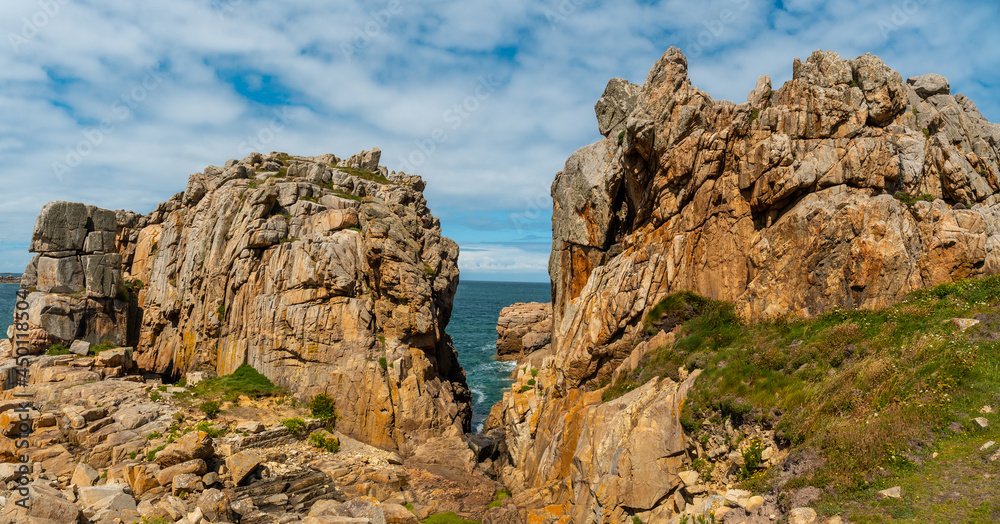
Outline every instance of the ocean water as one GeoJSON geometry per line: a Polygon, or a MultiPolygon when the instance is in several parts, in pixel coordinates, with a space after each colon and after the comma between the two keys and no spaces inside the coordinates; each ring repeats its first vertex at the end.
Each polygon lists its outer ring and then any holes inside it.
{"type": "MultiPolygon", "coordinates": [[[[550,288],[548,283],[527,283],[462,281],[457,289],[451,321],[445,330],[451,335],[462,366],[466,370],[467,380],[473,396],[473,429],[479,432],[492,405],[501,399],[503,393],[510,385],[509,373],[515,368],[514,362],[501,362],[496,360],[496,324],[500,310],[504,307],[519,302],[548,302],[550,298],[550,288]]],[[[19,284],[0,284],[0,338],[5,338],[7,329],[11,324],[19,284]]]]}
{"type": "Polygon", "coordinates": [[[17,299],[16,294],[21,284],[11,283],[0,283],[0,338],[6,338],[6,333],[8,328],[12,323],[15,304],[17,299]]]}
{"type": "Polygon", "coordinates": [[[475,432],[480,431],[491,407],[502,398],[503,392],[510,387],[511,381],[508,377],[515,367],[515,362],[501,362],[496,359],[496,324],[501,309],[516,302],[548,302],[550,298],[550,287],[548,283],[525,283],[470,281],[461,281],[455,297],[453,313],[446,330],[452,337],[461,364],[466,373],[468,385],[472,392],[473,412],[472,426],[475,432]]]}

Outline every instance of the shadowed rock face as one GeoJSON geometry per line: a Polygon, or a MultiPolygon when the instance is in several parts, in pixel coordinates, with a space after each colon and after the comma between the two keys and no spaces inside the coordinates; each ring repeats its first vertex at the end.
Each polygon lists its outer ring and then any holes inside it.
{"type": "Polygon", "coordinates": [[[627,356],[643,314],[665,295],[683,289],[736,303],[738,312],[747,320],[819,314],[837,307],[881,307],[916,289],[1000,269],[1000,203],[997,177],[1000,172],[1000,126],[985,121],[969,98],[951,94],[946,80],[934,74],[904,80],[873,55],[846,61],[833,52],[816,52],[806,61],[795,60],[793,79],[775,91],[763,76],[744,104],[715,100],[689,83],[686,57],[672,47],[652,69],[642,89],[613,80],[596,109],[606,139],[575,152],[554,181],[553,250],[549,267],[554,286],[554,348],[561,361],[567,387],[598,381],[627,356]],[[608,107],[630,111],[619,137],[608,123],[608,107]],[[923,196],[929,200],[907,204],[904,199],[923,196]]]}
{"type": "Polygon", "coordinates": [[[514,386],[492,410],[484,428],[503,440],[506,457],[498,471],[520,508],[537,520],[571,514],[575,522],[629,523],[633,514],[648,522],[666,522],[685,505],[676,501],[677,470],[690,465],[676,416],[690,382],[654,381],[612,402],[602,403],[597,385],[650,350],[648,342],[638,344],[643,316],[664,296],[683,289],[735,303],[738,313],[750,320],[822,313],[837,307],[883,307],[915,289],[1000,270],[1000,184],[1000,126],[985,121],[968,98],[951,94],[946,80],[933,74],[904,80],[871,54],[847,61],[831,52],[816,52],[806,61],[795,60],[793,79],[775,91],[763,76],[744,104],[717,101],[690,84],[685,56],[671,47],[653,67],[642,87],[613,79],[595,108],[603,140],[574,152],[553,182],[553,248],[549,265],[553,286],[552,355],[545,358],[533,387],[526,367],[517,369],[514,386]],[[657,442],[650,454],[631,453],[634,442],[657,442]]]}
{"type": "Polygon", "coordinates": [[[179,377],[196,369],[224,375],[247,363],[302,399],[326,392],[337,400],[340,431],[380,447],[410,452],[416,443],[435,436],[459,435],[470,427],[470,394],[449,337],[445,333],[458,280],[458,245],[441,235],[439,222],[426,207],[421,178],[380,168],[378,149],[342,161],[331,155],[309,158],[257,154],[190,176],[187,188],[144,217],[130,212],[110,212],[78,204],[56,203],[47,205],[36,226],[31,249],[41,252],[29,268],[33,324],[37,346],[80,338],[134,345],[136,363],[143,369],[179,377]],[[131,292],[123,286],[137,282],[131,292]]]}

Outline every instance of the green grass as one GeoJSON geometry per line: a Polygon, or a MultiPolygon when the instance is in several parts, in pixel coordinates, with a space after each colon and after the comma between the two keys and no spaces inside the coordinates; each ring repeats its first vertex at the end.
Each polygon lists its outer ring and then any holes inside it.
{"type": "Polygon", "coordinates": [[[216,429],[210,422],[206,421],[202,421],[194,427],[194,430],[206,432],[210,437],[214,438],[218,438],[225,435],[227,431],[216,429]]]}
{"type": "Polygon", "coordinates": [[[423,521],[423,524],[479,524],[480,521],[467,520],[460,517],[453,512],[449,512],[445,513],[441,513],[430,516],[423,521]]]}
{"type": "Polygon", "coordinates": [[[57,343],[49,346],[47,349],[45,354],[49,356],[53,356],[66,355],[70,353],[69,348],[61,343],[57,343]]]}
{"type": "Polygon", "coordinates": [[[902,202],[911,207],[915,205],[917,202],[922,201],[933,202],[934,198],[930,195],[925,193],[915,197],[901,191],[899,191],[893,195],[896,199],[902,202]]]}
{"type": "Polygon", "coordinates": [[[511,492],[507,490],[498,490],[495,494],[495,499],[487,506],[490,508],[501,507],[503,500],[512,496],[511,492]]]}
{"type": "MultiPolygon", "coordinates": [[[[912,294],[898,304],[883,310],[834,311],[810,320],[790,320],[745,325],[735,316],[731,305],[686,294],[672,295],[660,303],[644,325],[653,332],[666,316],[691,317],[681,324],[674,345],[653,351],[636,371],[607,388],[602,394],[609,400],[656,377],[675,377],[680,366],[704,369],[690,391],[680,419],[689,432],[701,427],[704,420],[756,423],[775,428],[776,440],[793,450],[816,450],[825,463],[812,473],[792,480],[786,487],[812,485],[825,489],[837,505],[863,504],[868,493],[879,483],[880,471],[906,470],[900,459],[917,442],[932,442],[941,448],[962,443],[947,427],[957,421],[969,429],[971,419],[984,404],[998,408],[1000,385],[1000,276],[955,282],[912,294]],[[948,321],[954,317],[972,318],[980,314],[984,322],[963,332],[948,321]]],[[[777,477],[749,467],[741,476],[763,488],[777,477]]],[[[989,416],[992,428],[1000,423],[996,414],[989,416]]],[[[989,440],[984,436],[968,446],[989,440]]]]}
{"type": "Polygon", "coordinates": [[[224,397],[231,399],[238,398],[241,394],[253,399],[268,396],[278,396],[286,394],[285,390],[275,385],[251,366],[245,364],[237,368],[231,375],[204,380],[189,389],[190,395],[197,398],[216,399],[224,397]]]}
{"type": "Polygon", "coordinates": [[[373,172],[350,167],[336,166],[330,165],[331,168],[339,170],[353,176],[378,183],[395,185],[395,183],[378,173],[373,172]]]}
{"type": "Polygon", "coordinates": [[[523,385],[520,389],[520,393],[523,393],[528,391],[532,389],[532,387],[527,385],[523,385]]]}
{"type": "Polygon", "coordinates": [[[166,445],[161,445],[147,452],[146,458],[148,462],[152,462],[155,460],[156,454],[166,448],[166,445]]]}
{"type": "Polygon", "coordinates": [[[379,367],[383,369],[383,370],[387,370],[388,368],[388,363],[386,357],[380,357],[378,363],[379,363],[379,367]]]}

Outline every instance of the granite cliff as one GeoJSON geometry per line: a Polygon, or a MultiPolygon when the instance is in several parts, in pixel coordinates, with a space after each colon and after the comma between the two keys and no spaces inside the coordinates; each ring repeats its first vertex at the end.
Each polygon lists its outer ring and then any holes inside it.
{"type": "Polygon", "coordinates": [[[986,121],[967,97],[951,94],[948,82],[936,74],[904,79],[871,54],[847,60],[832,52],[816,52],[805,61],[795,60],[792,80],[773,90],[769,77],[761,77],[745,103],[717,101],[690,83],[685,55],[671,47],[653,67],[642,87],[614,78],[595,107],[600,131],[607,138],[573,153],[553,183],[553,245],[549,269],[553,285],[552,352],[536,370],[524,365],[515,372],[517,381],[492,412],[485,429],[503,442],[506,457],[493,466],[526,516],[541,522],[644,522],[665,522],[706,510],[684,487],[680,474],[690,467],[694,443],[685,439],[679,425],[679,408],[695,374],[653,381],[611,402],[603,402],[597,388],[630,369],[648,352],[673,340],[647,340],[642,320],[659,300],[682,289],[735,304],[737,313],[746,321],[812,316],[840,308],[879,308],[893,303],[909,292],[964,277],[998,273],[1000,265],[996,247],[1000,241],[1000,126],[986,121]],[[653,448],[633,449],[635,442],[658,442],[653,448]]]}
{"type": "Polygon", "coordinates": [[[178,379],[195,370],[224,376],[247,363],[303,400],[324,392],[337,399],[340,431],[373,445],[411,455],[419,444],[436,437],[458,437],[470,428],[470,394],[449,337],[445,333],[458,280],[458,245],[443,236],[422,195],[424,182],[417,176],[391,172],[378,164],[380,152],[376,149],[347,158],[254,154],[190,176],[187,187],[146,216],[65,202],[46,204],[36,223],[30,250],[38,254],[27,267],[21,286],[29,290],[31,350],[38,352],[56,343],[68,345],[75,340],[132,347],[138,368],[178,379]]]}

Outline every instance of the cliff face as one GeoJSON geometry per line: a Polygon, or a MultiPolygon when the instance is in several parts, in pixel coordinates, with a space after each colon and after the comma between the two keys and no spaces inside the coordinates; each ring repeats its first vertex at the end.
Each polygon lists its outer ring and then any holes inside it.
{"type": "Polygon", "coordinates": [[[569,386],[596,382],[628,355],[643,314],[664,295],[683,289],[735,303],[744,319],[819,314],[839,307],[881,307],[914,290],[954,279],[1000,271],[1000,196],[1000,126],[985,121],[969,98],[951,94],[946,80],[934,74],[904,80],[871,54],[845,61],[832,52],[815,52],[806,62],[795,61],[793,79],[776,91],[763,76],[744,104],[716,101],[690,84],[685,56],[671,48],[652,69],[642,88],[614,79],[597,105],[600,130],[608,138],[576,152],[554,181],[553,251],[549,268],[554,285],[554,342],[569,386]]]}
{"type": "Polygon", "coordinates": [[[32,262],[26,273],[38,276],[22,285],[36,290],[30,296],[36,346],[76,338],[135,345],[135,360],[142,369],[179,377],[192,370],[210,370],[224,376],[246,362],[302,399],[326,392],[336,399],[341,418],[337,428],[370,444],[411,453],[417,443],[436,436],[461,434],[471,424],[470,394],[449,337],[444,333],[458,281],[458,245],[442,236],[439,223],[425,206],[422,179],[378,166],[378,149],[342,161],[332,155],[310,158],[258,154],[190,176],[187,188],[146,216],[93,209],[77,204],[56,203],[46,206],[36,225],[32,248],[43,253],[32,262]],[[73,283],[53,287],[48,280],[73,283]],[[101,249],[87,247],[99,240],[101,249]],[[85,278],[76,278],[80,265],[85,278]]]}
{"type": "Polygon", "coordinates": [[[717,101],[690,84],[685,56],[672,47],[652,68],[643,87],[612,79],[595,110],[603,140],[575,152],[553,182],[553,249],[549,264],[553,287],[553,353],[538,370],[537,386],[531,387],[527,368],[493,411],[485,427],[504,439],[507,456],[498,473],[537,521],[563,513],[577,522],[631,522],[631,515],[659,523],[690,509],[678,489],[677,468],[689,464],[690,443],[668,437],[681,433],[675,413],[690,382],[656,381],[604,405],[594,387],[650,350],[650,343],[640,343],[643,316],[664,296],[682,289],[733,302],[746,320],[818,314],[840,307],[881,307],[920,287],[1000,270],[1000,183],[1000,126],[985,121],[969,98],[951,94],[946,80],[934,74],[905,80],[871,54],[847,61],[831,52],[815,52],[806,62],[795,61],[793,79],[776,91],[763,76],[744,104],[717,101]],[[629,453],[631,443],[652,438],[664,444],[638,460],[629,453]]]}

